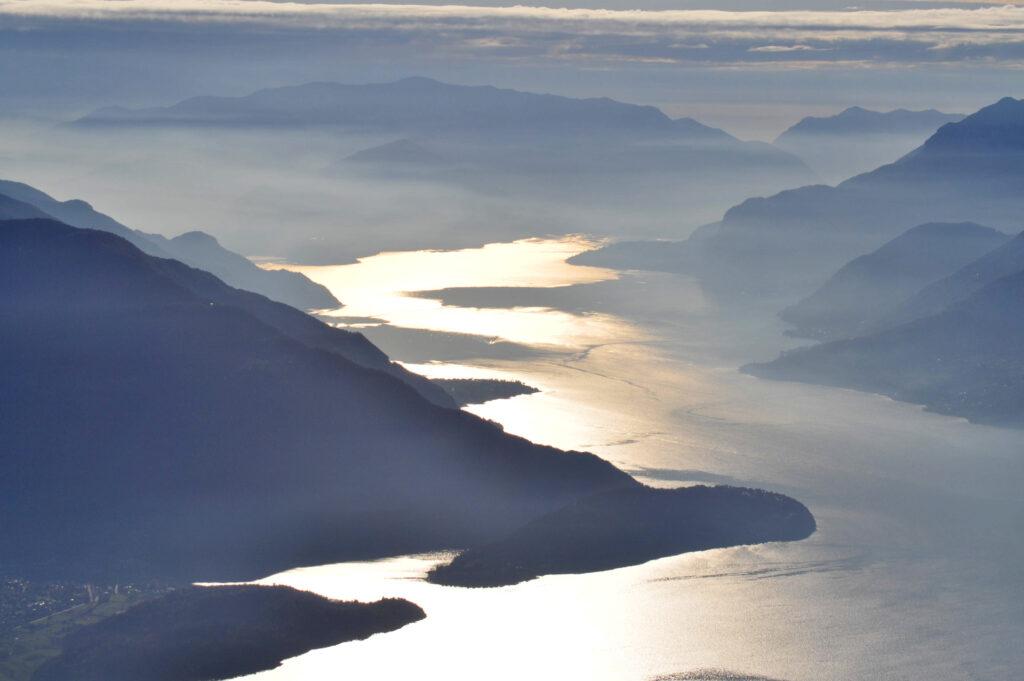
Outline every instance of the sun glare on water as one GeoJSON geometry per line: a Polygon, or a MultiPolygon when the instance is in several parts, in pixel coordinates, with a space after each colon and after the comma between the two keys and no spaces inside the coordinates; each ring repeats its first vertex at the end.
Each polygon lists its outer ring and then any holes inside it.
{"type": "Polygon", "coordinates": [[[476,248],[447,251],[388,252],[364,258],[353,264],[328,266],[268,265],[301,273],[328,288],[345,306],[322,314],[340,325],[365,325],[368,320],[402,328],[471,335],[530,346],[579,350],[595,345],[637,339],[639,330],[613,315],[585,312],[569,312],[539,306],[493,307],[469,307],[445,304],[439,299],[416,296],[420,293],[462,288],[552,288],[614,280],[619,275],[613,270],[569,264],[566,260],[599,244],[582,237],[568,237],[560,239],[529,239],[508,243],[495,243],[476,248]]]}

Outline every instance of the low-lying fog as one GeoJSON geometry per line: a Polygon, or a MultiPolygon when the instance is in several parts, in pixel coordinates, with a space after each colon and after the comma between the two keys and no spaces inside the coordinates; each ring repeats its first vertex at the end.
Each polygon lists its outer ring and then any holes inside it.
{"type": "Polygon", "coordinates": [[[464,247],[537,235],[579,233],[619,236],[684,238],[697,226],[718,219],[725,209],[750,194],[784,188],[784,178],[726,168],[711,170],[699,163],[667,172],[661,159],[645,170],[593,168],[600,161],[568,145],[540,143],[511,161],[515,141],[488,141],[484,149],[465,140],[430,140],[429,147],[440,158],[473,159],[476,163],[418,167],[411,163],[377,164],[349,160],[354,153],[398,140],[398,135],[354,135],[331,129],[285,130],[177,129],[145,128],[116,130],[8,122],[0,133],[0,177],[29,183],[62,200],[80,198],[135,229],[172,235],[196,228],[211,233],[236,252],[311,264],[335,264],[385,250],[464,247]]]}

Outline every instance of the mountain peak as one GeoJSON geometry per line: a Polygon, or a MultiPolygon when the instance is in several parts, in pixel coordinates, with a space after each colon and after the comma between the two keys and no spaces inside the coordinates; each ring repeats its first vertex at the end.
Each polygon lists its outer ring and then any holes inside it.
{"type": "Polygon", "coordinates": [[[171,241],[187,244],[219,246],[218,240],[213,236],[205,232],[198,230],[191,230],[174,237],[171,241]]]}
{"type": "Polygon", "coordinates": [[[447,84],[432,78],[421,76],[409,76],[395,81],[395,84],[428,86],[442,86],[447,84]]]}
{"type": "Polygon", "coordinates": [[[1024,100],[1005,97],[956,123],[950,123],[940,128],[921,148],[923,152],[940,153],[984,152],[995,154],[1004,154],[1024,151],[1024,100]]]}

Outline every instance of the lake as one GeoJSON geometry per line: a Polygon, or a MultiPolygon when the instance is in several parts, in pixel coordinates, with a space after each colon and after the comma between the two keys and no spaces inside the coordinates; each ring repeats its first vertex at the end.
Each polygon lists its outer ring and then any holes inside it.
{"type": "Polygon", "coordinates": [[[975,425],[875,395],[754,379],[737,372],[743,362],[769,359],[789,345],[770,305],[750,310],[722,308],[685,277],[571,266],[564,259],[595,245],[584,237],[527,240],[475,249],[380,254],[346,266],[290,267],[329,287],[346,307],[322,313],[323,319],[362,331],[392,356],[429,377],[513,377],[542,391],[467,408],[535,442],[595,452],[650,484],[672,486],[703,483],[759,486],[788,494],[810,506],[820,530],[808,541],[698,552],[602,573],[547,577],[512,587],[476,590],[429,585],[419,578],[443,556],[410,556],[372,562],[302,568],[266,578],[341,599],[403,596],[423,606],[429,617],[396,632],[309,653],[251,678],[266,681],[337,679],[583,679],[598,681],[761,678],[807,681],[839,679],[1001,680],[1019,677],[1024,666],[1024,496],[1024,432],[975,425]]]}

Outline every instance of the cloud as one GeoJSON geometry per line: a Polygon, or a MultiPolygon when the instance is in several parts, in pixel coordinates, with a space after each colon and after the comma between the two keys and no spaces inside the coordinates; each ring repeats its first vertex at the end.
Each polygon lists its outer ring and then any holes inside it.
{"type": "Polygon", "coordinates": [[[237,31],[258,36],[276,32],[308,32],[322,39],[335,35],[364,45],[413,44],[420,50],[519,59],[630,61],[713,64],[798,62],[820,64],[835,63],[1024,62],[1024,7],[1014,6],[824,11],[615,10],[444,5],[316,4],[254,0],[0,0],[0,30],[31,30],[59,26],[104,27],[110,32],[142,26],[184,31],[237,31]]]}
{"type": "Polygon", "coordinates": [[[800,44],[794,45],[764,45],[748,48],[748,52],[779,53],[810,51],[823,51],[823,48],[800,44]]]}

